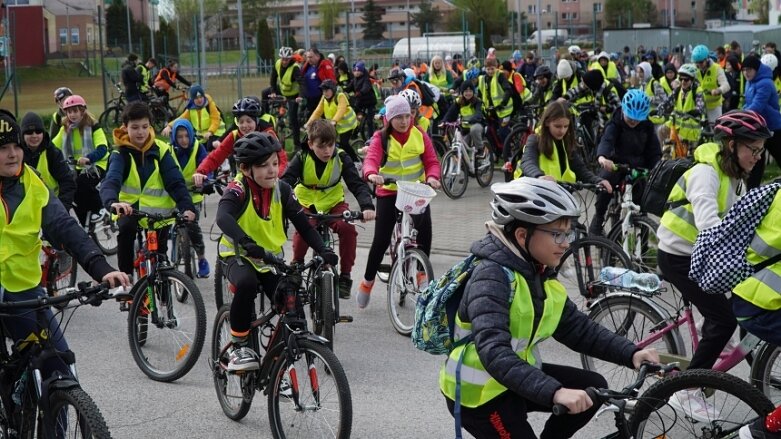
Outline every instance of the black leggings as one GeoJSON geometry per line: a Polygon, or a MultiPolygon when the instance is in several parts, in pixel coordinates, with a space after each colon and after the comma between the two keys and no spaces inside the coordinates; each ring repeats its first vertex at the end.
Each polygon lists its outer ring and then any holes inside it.
{"type": "Polygon", "coordinates": [[[77,188],[74,198],[74,210],[80,223],[84,226],[89,219],[87,216],[88,213],[97,214],[103,206],[101,200],[97,186],[105,175],[105,171],[99,169],[99,175],[94,175],[87,172],[83,172],[79,174],[76,180],[77,188]]]}
{"type": "MultiPolygon", "coordinates": [[[[503,439],[512,437],[526,439],[537,437],[527,419],[527,412],[551,412],[552,407],[548,405],[540,405],[530,401],[511,391],[507,391],[484,405],[476,408],[461,407],[461,420],[463,428],[477,438],[481,439],[492,438],[503,439]]],[[[578,368],[552,364],[542,364],[542,372],[558,380],[565,388],[578,389],[585,389],[589,387],[606,388],[608,383],[600,374],[578,368]]],[[[595,403],[591,408],[579,414],[549,417],[539,438],[544,439],[556,439],[569,438],[589,422],[600,406],[595,403]]],[[[452,416],[454,408],[454,402],[446,397],[446,403],[452,416]]]]}
{"type": "Polygon", "coordinates": [[[693,304],[704,317],[701,337],[698,348],[694,353],[689,368],[693,369],[711,369],[732,336],[737,326],[736,318],[733,313],[731,304],[725,295],[717,295],[705,293],[699,286],[688,277],[692,257],[669,254],[658,249],[658,267],[666,279],[680,291],[683,297],[693,304]]]}
{"type": "MultiPolygon", "coordinates": [[[[125,216],[121,216],[117,222],[118,229],[117,240],[118,244],[117,259],[117,263],[119,270],[130,275],[133,273],[133,266],[135,255],[134,249],[135,239],[137,235],[139,218],[125,216]]],[[[167,254],[170,226],[158,229],[158,253],[167,254]]]]}
{"type": "MultiPolygon", "coordinates": [[[[371,281],[375,278],[377,271],[386,251],[390,244],[392,235],[396,222],[396,216],[399,211],[395,207],[396,195],[381,197],[377,197],[377,204],[375,226],[373,239],[369,253],[364,278],[371,281]]],[[[414,226],[417,231],[417,243],[422,250],[429,256],[430,252],[432,239],[432,228],[430,208],[427,208],[423,214],[411,216],[414,226]]]]}
{"type": "Polygon", "coordinates": [[[265,296],[271,300],[280,277],[269,272],[259,273],[248,261],[234,256],[227,259],[226,277],[235,288],[235,294],[231,303],[230,316],[231,329],[233,333],[246,334],[250,329],[251,318],[259,283],[265,296]]]}

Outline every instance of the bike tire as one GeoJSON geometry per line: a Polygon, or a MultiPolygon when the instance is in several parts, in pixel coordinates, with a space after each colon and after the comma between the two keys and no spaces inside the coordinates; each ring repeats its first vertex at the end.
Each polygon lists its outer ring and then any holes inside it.
{"type": "Polygon", "coordinates": [[[232,302],[233,294],[230,289],[230,283],[225,272],[227,263],[225,259],[218,256],[215,265],[214,279],[215,305],[218,310],[225,304],[229,304],[232,302]]]}
{"type": "Polygon", "coordinates": [[[449,149],[441,137],[436,137],[432,138],[432,143],[436,152],[437,152],[438,157],[442,157],[447,153],[449,149]]]}
{"type": "Polygon", "coordinates": [[[114,128],[118,128],[122,125],[121,116],[123,109],[118,106],[109,106],[99,117],[99,124],[103,129],[105,133],[112,133],[114,128]]]}
{"type": "Polygon", "coordinates": [[[605,294],[605,288],[594,283],[598,281],[602,267],[611,266],[631,269],[632,265],[629,258],[617,244],[603,237],[593,236],[585,236],[573,242],[564,254],[557,268],[558,278],[569,290],[573,288],[580,292],[580,298],[590,301],[605,294]]]}
{"type": "Polygon", "coordinates": [[[336,277],[332,270],[323,270],[320,274],[318,281],[318,287],[319,313],[322,320],[322,336],[329,341],[326,344],[329,349],[333,350],[333,345],[336,323],[336,315],[334,305],[336,299],[335,292],[339,290],[334,288],[336,277]]]}
{"type": "MultiPolygon", "coordinates": [[[[51,261],[49,265],[46,277],[46,290],[49,297],[57,297],[62,289],[75,286],[78,273],[78,266],[77,259],[64,251],[57,252],[56,260],[51,261]]],[[[53,305],[58,309],[63,309],[67,307],[67,303],[53,305]]]]}
{"type": "Polygon", "coordinates": [[[350,437],[352,425],[352,408],[351,393],[348,380],[343,368],[335,354],[323,344],[303,338],[296,339],[297,349],[291,354],[296,356],[291,364],[288,354],[281,355],[272,367],[269,378],[268,397],[268,413],[272,434],[275,439],[284,439],[290,437],[302,437],[306,438],[323,437],[346,439],[350,437]]]}
{"type": "Polygon", "coordinates": [[[781,405],[781,348],[772,344],[764,344],[760,351],[753,362],[751,370],[751,383],[770,399],[774,406],[781,405]]]}
{"type": "Polygon", "coordinates": [[[228,373],[225,368],[229,360],[228,355],[229,349],[224,349],[232,340],[230,329],[230,305],[224,305],[218,309],[214,322],[212,335],[210,363],[217,397],[224,414],[230,419],[236,421],[240,420],[246,416],[251,406],[254,386],[246,387],[250,395],[245,395],[245,391],[242,385],[242,375],[228,373]]]}
{"type": "Polygon", "coordinates": [[[166,270],[157,272],[160,282],[155,282],[155,300],[161,322],[156,324],[149,317],[150,311],[146,305],[148,277],[141,278],[132,289],[134,299],[128,315],[128,339],[132,356],[142,372],[155,381],[172,382],[186,375],[196,363],[203,347],[206,327],[205,307],[199,290],[192,280],[184,274],[173,270],[166,270]],[[173,297],[183,297],[182,301],[171,299],[172,292],[167,288],[174,288],[173,297]],[[184,293],[177,293],[178,289],[186,289],[184,293]]]}
{"type": "Polygon", "coordinates": [[[156,105],[150,105],[150,110],[152,117],[152,125],[156,133],[161,133],[166,126],[169,120],[169,115],[168,110],[156,105]]]}
{"type": "Polygon", "coordinates": [[[117,223],[111,217],[111,215],[108,215],[101,221],[90,225],[90,230],[89,234],[95,243],[105,255],[115,255],[118,250],[118,240],[117,242],[118,228],[117,223]]]}
{"type": "Polygon", "coordinates": [[[192,246],[189,234],[185,227],[179,227],[176,236],[176,261],[174,261],[176,268],[182,267],[184,273],[192,279],[195,279],[197,272],[197,255],[194,255],[195,250],[192,246]]]}
{"type": "Polygon", "coordinates": [[[746,382],[736,377],[725,373],[707,369],[693,369],[672,375],[653,384],[637,401],[630,422],[630,428],[636,438],[683,437],[734,438],[741,426],[749,423],[773,410],[774,406],[761,392],[746,382]],[[695,420],[686,415],[684,410],[675,409],[668,403],[677,392],[688,389],[705,389],[705,394],[711,395],[706,398],[720,413],[712,413],[700,420],[695,420]]]}
{"type": "Polygon", "coordinates": [[[448,197],[452,199],[458,199],[465,193],[468,185],[468,176],[466,162],[462,160],[460,172],[456,170],[458,162],[458,157],[455,151],[451,150],[444,155],[441,160],[441,168],[440,177],[443,190],[448,197]]]}
{"type": "Polygon", "coordinates": [[[390,276],[388,282],[388,311],[391,322],[395,330],[401,335],[410,336],[414,324],[415,308],[419,294],[434,280],[434,272],[428,256],[419,248],[408,248],[404,258],[396,261],[391,268],[390,276]],[[423,273],[425,277],[419,274],[423,273]]]}
{"type": "Polygon", "coordinates": [[[111,435],[104,418],[94,401],[84,390],[78,387],[52,391],[49,397],[49,419],[56,420],[54,431],[61,431],[65,433],[64,437],[77,438],[110,439],[111,435]],[[62,417],[63,411],[68,417],[62,417]],[[63,419],[67,420],[64,424],[63,419]]]}
{"type": "MultiPolygon", "coordinates": [[[[627,235],[630,239],[627,245],[629,251],[627,253],[633,266],[633,271],[658,273],[658,262],[657,264],[659,239],[657,235],[657,231],[659,226],[658,222],[644,215],[634,215],[631,220],[630,227],[627,235]]],[[[623,249],[624,239],[622,227],[622,223],[620,222],[612,228],[608,234],[608,239],[616,243],[623,249]]]]}
{"type": "MultiPolygon", "coordinates": [[[[661,314],[643,298],[635,296],[614,295],[610,294],[603,299],[594,304],[588,315],[590,319],[611,331],[628,339],[633,342],[637,342],[650,336],[664,328],[667,318],[661,314]]],[[[581,353],[581,362],[584,369],[596,372],[606,378],[609,389],[622,389],[633,382],[636,378],[636,371],[611,362],[604,361],[581,353]]],[[[676,328],[662,336],[660,340],[646,347],[655,348],[658,352],[686,356],[686,349],[680,334],[680,330],[676,328]]]]}

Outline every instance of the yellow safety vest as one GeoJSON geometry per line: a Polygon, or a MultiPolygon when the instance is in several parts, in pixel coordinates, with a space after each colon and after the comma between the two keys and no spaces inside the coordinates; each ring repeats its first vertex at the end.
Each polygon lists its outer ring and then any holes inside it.
{"type": "Polygon", "coordinates": [[[604,79],[619,79],[618,71],[616,66],[613,61],[609,61],[607,69],[607,73],[605,70],[597,60],[589,66],[589,70],[598,70],[602,72],[604,79]]]}
{"type": "Polygon", "coordinates": [[[38,172],[39,176],[49,189],[51,189],[54,194],[58,196],[59,194],[59,184],[55,178],[51,174],[49,170],[47,152],[45,148],[41,144],[42,151],[39,157],[37,165],[35,168],[38,172]]]}
{"type": "Polygon", "coordinates": [[[507,104],[500,107],[500,105],[505,95],[505,91],[500,87],[498,77],[501,73],[498,69],[490,79],[490,85],[486,86],[486,75],[480,75],[478,82],[478,90],[483,101],[487,107],[490,98],[495,108],[498,117],[503,118],[509,116],[513,110],[513,104],[512,99],[508,99],[507,104]]]}
{"type": "Polygon", "coordinates": [[[698,67],[697,70],[697,78],[696,78],[700,85],[705,103],[706,108],[709,110],[719,107],[722,105],[723,98],[721,94],[715,96],[711,95],[710,91],[718,88],[718,83],[717,79],[719,67],[718,64],[711,62],[704,75],[698,67]]]}
{"type": "MultiPolygon", "coordinates": [[[[379,175],[385,178],[393,178],[399,181],[416,181],[423,182],[425,178],[425,172],[422,159],[425,147],[423,138],[423,134],[419,129],[412,127],[407,141],[403,146],[391,135],[388,139],[387,159],[385,163],[379,170],[379,175]]],[[[383,185],[385,189],[393,191],[397,190],[396,184],[383,185]]]]}
{"type": "MultiPolygon", "coordinates": [[[[354,129],[358,126],[357,116],[351,106],[350,107],[348,102],[348,111],[336,124],[336,130],[338,134],[341,134],[354,129]]],[[[329,101],[324,96],[322,97],[324,117],[328,120],[332,120],[336,114],[338,109],[338,101],[342,95],[346,101],[347,97],[341,92],[334,95],[334,98],[329,101]]]]}
{"type": "MultiPolygon", "coordinates": [[[[183,169],[182,167],[182,172],[185,182],[189,187],[192,181],[192,178],[197,168],[197,159],[198,149],[197,144],[193,144],[190,148],[190,155],[187,163],[183,169]]],[[[194,204],[198,204],[202,202],[204,198],[203,194],[191,191],[190,193],[192,200],[194,204]]]]}
{"type": "Polygon", "coordinates": [[[473,103],[466,105],[460,105],[463,98],[459,97],[456,102],[456,105],[459,105],[459,111],[461,123],[461,127],[466,129],[471,127],[469,120],[475,113],[475,108],[473,103]]]}
{"type": "Polygon", "coordinates": [[[288,67],[284,75],[281,75],[281,60],[278,59],[275,64],[275,68],[277,73],[278,84],[283,96],[288,97],[294,96],[299,94],[299,86],[298,82],[292,80],[292,76],[293,68],[296,64],[291,61],[289,61],[288,67]]]}
{"type": "Polygon", "coordinates": [[[140,92],[145,94],[149,92],[150,72],[148,68],[143,64],[138,65],[142,79],[141,83],[139,87],[140,92]]]}
{"type": "Polygon", "coordinates": [[[431,84],[438,87],[441,91],[446,92],[448,91],[448,85],[447,72],[443,69],[438,75],[432,68],[429,72],[428,81],[431,84]]]}
{"type": "Polygon", "coordinates": [[[307,153],[301,153],[303,171],[300,183],[295,187],[294,191],[301,205],[307,208],[314,205],[317,212],[326,213],[345,199],[344,190],[341,183],[342,171],[341,150],[337,148],[323,171],[322,175],[318,178],[316,174],[316,158],[307,153]]]}
{"type": "MultiPolygon", "coordinates": [[[[256,213],[249,189],[245,186],[243,174],[238,174],[234,180],[244,188],[246,196],[244,208],[237,221],[241,229],[260,246],[266,250],[278,256],[282,256],[282,246],[287,239],[285,229],[279,182],[274,187],[268,218],[262,218],[256,213]]],[[[223,235],[219,242],[219,255],[223,258],[236,255],[234,244],[231,239],[223,235]]],[[[251,258],[240,251],[240,256],[252,264],[255,269],[260,272],[269,271],[269,267],[260,259],[251,258]]]]}
{"type": "MultiPolygon", "coordinates": [[[[781,309],[781,263],[775,263],[757,272],[737,285],[733,290],[734,294],[763,309],[773,311],[781,309]]],[[[781,252],[781,236],[778,232],[778,225],[781,220],[781,192],[777,192],[765,216],[761,221],[755,232],[746,254],[747,260],[751,265],[756,265],[776,255],[781,252]]]]}
{"type": "Polygon", "coordinates": [[[673,113],[673,117],[667,122],[668,126],[673,127],[673,122],[680,139],[690,142],[698,142],[700,138],[702,128],[699,120],[688,114],[691,111],[696,109],[695,100],[696,93],[702,90],[692,88],[687,92],[684,99],[684,90],[680,89],[676,98],[673,113]]]}
{"type": "MultiPolygon", "coordinates": [[[[82,154],[82,134],[80,129],[73,129],[69,135],[72,136],[71,142],[73,150],[73,158],[77,160],[86,154],[82,154]]],[[[108,145],[107,139],[103,130],[99,125],[94,125],[92,133],[92,141],[93,149],[100,145],[108,145]]],[[[52,143],[63,152],[63,146],[66,128],[62,125],[56,137],[52,141],[52,143]]],[[[109,153],[94,164],[99,168],[103,170],[107,169],[109,153]]],[[[77,169],[83,169],[83,166],[77,165],[77,169]]],[[[65,157],[67,161],[69,157],[65,157]]]]}
{"type": "MultiPolygon", "coordinates": [[[[163,215],[168,215],[175,209],[176,203],[166,191],[159,167],[159,163],[166,155],[171,153],[170,146],[160,140],[155,140],[156,145],[159,149],[159,159],[154,161],[155,169],[142,187],[140,176],[134,158],[128,153],[129,167],[128,176],[122,184],[119,195],[119,201],[133,205],[138,204],[138,209],[146,212],[163,215]]],[[[159,229],[172,224],[174,220],[155,222],[155,228],[159,229]]],[[[138,222],[144,228],[148,228],[148,223],[145,218],[138,222]]],[[[114,151],[114,154],[119,154],[119,151],[114,151]]]]}
{"type": "Polygon", "coordinates": [[[431,121],[425,117],[419,115],[416,120],[417,125],[421,130],[425,132],[429,132],[429,128],[431,123],[431,121]]]}
{"type": "MultiPolygon", "coordinates": [[[[715,169],[719,178],[719,190],[717,198],[718,214],[719,218],[723,218],[729,209],[727,204],[730,188],[730,178],[723,171],[719,165],[717,155],[720,150],[721,146],[715,143],[705,143],[697,148],[693,154],[696,162],[708,165],[715,169]]],[[[699,231],[695,225],[693,209],[690,202],[667,210],[662,216],[661,225],[693,245],[699,231]]],[[[673,203],[686,200],[686,191],[689,178],[693,168],[686,171],[677,181],[668,198],[668,202],[673,203]]]]}
{"type": "MultiPolygon", "coordinates": [[[[188,110],[189,119],[197,135],[202,136],[208,131],[212,122],[208,107],[210,102],[213,102],[211,96],[205,94],[205,96],[208,101],[204,107],[199,109],[193,108],[188,110]]],[[[224,121],[220,114],[220,122],[217,129],[213,134],[216,136],[221,136],[225,131],[225,126],[224,121]]]]}
{"type": "Polygon", "coordinates": [[[574,172],[570,168],[570,167],[567,153],[562,141],[554,141],[554,146],[552,156],[550,159],[540,152],[539,157],[539,167],[545,175],[554,177],[558,181],[563,181],[572,183],[576,182],[576,177],[574,172]],[[559,151],[560,147],[564,155],[565,168],[562,172],[559,159],[559,151]]]}
{"type": "MultiPolygon", "coordinates": [[[[49,190],[44,183],[35,173],[32,168],[25,164],[19,181],[23,185],[25,195],[20,204],[16,209],[12,218],[8,218],[6,207],[0,208],[0,271],[0,285],[10,293],[22,292],[38,286],[41,282],[42,274],[39,259],[42,245],[40,234],[44,207],[48,205],[49,199],[49,190]]],[[[1,197],[0,204],[5,204],[1,197]]],[[[0,192],[3,184],[0,183],[0,192]]]]}
{"type": "MultiPolygon", "coordinates": [[[[558,280],[550,279],[544,282],[543,287],[546,297],[544,303],[543,312],[536,330],[533,326],[534,318],[534,309],[531,292],[525,279],[518,272],[511,272],[512,280],[510,287],[514,292],[510,307],[510,331],[512,338],[511,345],[520,359],[537,368],[541,368],[542,362],[539,352],[539,344],[553,334],[558,327],[567,297],[566,289],[558,280]]],[[[488,373],[479,358],[474,341],[454,348],[440,370],[439,379],[440,390],[451,400],[455,400],[456,382],[456,368],[460,357],[463,361],[460,369],[461,405],[471,408],[480,407],[504,392],[508,389],[488,373]]],[[[457,341],[471,334],[471,323],[463,322],[456,314],[454,333],[457,341]]]]}
{"type": "MultiPolygon", "coordinates": [[[[775,88],[778,96],[779,96],[779,103],[781,106],[781,78],[775,78],[774,81],[775,88]]],[[[743,75],[741,75],[741,86],[742,84],[741,93],[741,108],[744,101],[743,75]]]]}

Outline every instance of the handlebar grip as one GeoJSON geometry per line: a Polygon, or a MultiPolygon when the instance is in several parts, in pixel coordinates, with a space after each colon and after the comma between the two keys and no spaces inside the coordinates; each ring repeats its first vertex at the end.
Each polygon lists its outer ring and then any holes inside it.
{"type": "MultiPolygon", "coordinates": [[[[599,393],[597,389],[593,387],[589,387],[584,390],[593,404],[601,404],[599,393]]],[[[565,405],[561,404],[554,404],[552,408],[552,413],[557,416],[565,415],[569,413],[569,409],[565,405]]]]}

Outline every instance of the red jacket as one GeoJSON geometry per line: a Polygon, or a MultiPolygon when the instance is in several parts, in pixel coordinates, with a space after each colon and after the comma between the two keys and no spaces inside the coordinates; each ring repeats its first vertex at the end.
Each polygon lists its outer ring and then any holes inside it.
{"type": "MultiPolygon", "coordinates": [[[[206,175],[217,170],[224,161],[233,153],[235,140],[241,137],[237,129],[226,136],[220,144],[215,150],[211,151],[198,167],[196,172],[202,174],[206,175]]],[[[287,165],[287,155],[283,148],[279,154],[279,175],[282,175],[287,165]]],[[[270,126],[263,131],[271,133],[277,135],[270,126]]]]}
{"type": "MultiPolygon", "coordinates": [[[[334,68],[329,58],[323,58],[317,67],[317,75],[321,82],[327,79],[332,79],[330,80],[336,81],[336,76],[334,68]]],[[[308,67],[308,63],[305,62],[301,69],[303,73],[308,67]]]]}

